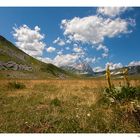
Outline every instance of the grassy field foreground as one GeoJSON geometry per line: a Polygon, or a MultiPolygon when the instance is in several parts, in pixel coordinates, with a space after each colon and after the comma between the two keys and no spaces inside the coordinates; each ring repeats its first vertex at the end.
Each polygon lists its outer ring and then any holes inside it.
{"type": "MultiPolygon", "coordinates": [[[[140,132],[140,123],[139,118],[135,114],[131,108],[131,102],[137,102],[138,105],[140,102],[139,100],[134,101],[130,100],[123,102],[115,102],[111,100],[106,98],[103,93],[107,83],[105,80],[16,80],[19,84],[15,85],[14,80],[1,80],[0,83],[0,132],[11,132],[13,133],[18,132],[23,133],[27,132],[42,133],[68,133],[66,132],[75,133],[92,133],[109,132],[113,133],[120,132],[140,132]]],[[[130,83],[134,86],[140,86],[140,80],[131,80],[130,83]]],[[[115,80],[117,81],[113,81],[116,86],[120,86],[120,80],[115,80]]]]}

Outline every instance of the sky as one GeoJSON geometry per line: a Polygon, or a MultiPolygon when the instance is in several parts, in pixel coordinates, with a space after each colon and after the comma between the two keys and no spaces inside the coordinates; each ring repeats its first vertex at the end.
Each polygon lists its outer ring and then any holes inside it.
{"type": "Polygon", "coordinates": [[[140,40],[140,8],[128,7],[40,7],[42,8],[36,7],[15,7],[11,8],[1,7],[0,10],[0,34],[9,40],[13,43],[20,49],[32,56],[44,62],[48,63],[52,63],[58,66],[63,66],[65,65],[72,66],[77,63],[83,62],[87,63],[92,67],[94,71],[100,71],[105,69],[106,65],[110,64],[111,69],[117,68],[129,65],[140,65],[140,46],[139,48],[140,40]]]}

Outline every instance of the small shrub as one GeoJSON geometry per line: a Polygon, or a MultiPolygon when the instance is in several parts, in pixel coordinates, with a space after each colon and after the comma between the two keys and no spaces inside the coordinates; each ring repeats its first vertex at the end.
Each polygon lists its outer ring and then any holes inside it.
{"type": "Polygon", "coordinates": [[[53,98],[55,99],[51,100],[51,105],[57,106],[61,106],[61,101],[57,98],[53,98]]]}
{"type": "Polygon", "coordinates": [[[139,85],[136,89],[136,95],[139,101],[140,99],[140,87],[139,85]]]}
{"type": "Polygon", "coordinates": [[[24,89],[26,87],[23,83],[17,82],[9,82],[8,84],[8,88],[11,89],[24,89]]]}
{"type": "Polygon", "coordinates": [[[129,87],[131,86],[127,87],[129,86],[126,87],[125,86],[121,87],[117,88],[118,87],[114,88],[116,87],[110,89],[108,88],[105,89],[105,93],[106,97],[111,97],[117,101],[123,101],[136,99],[140,98],[140,88],[136,87],[129,87]]]}
{"type": "Polygon", "coordinates": [[[136,95],[136,88],[134,87],[122,87],[121,92],[120,91],[117,95],[116,93],[116,99],[120,100],[125,99],[126,100],[135,99],[136,95]]]}

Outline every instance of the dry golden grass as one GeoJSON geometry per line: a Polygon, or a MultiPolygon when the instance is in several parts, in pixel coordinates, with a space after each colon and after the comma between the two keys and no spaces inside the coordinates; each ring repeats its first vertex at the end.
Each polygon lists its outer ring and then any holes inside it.
{"type": "MultiPolygon", "coordinates": [[[[7,96],[24,96],[29,97],[35,92],[45,95],[44,98],[48,98],[51,100],[55,98],[59,98],[63,100],[67,100],[73,96],[76,96],[82,99],[82,101],[78,104],[85,104],[89,106],[97,102],[97,101],[100,97],[101,90],[107,86],[107,81],[105,80],[1,80],[0,82],[0,86],[4,88],[5,87],[6,87],[9,82],[14,82],[14,81],[22,83],[26,86],[26,88],[21,90],[12,90],[14,91],[8,90],[7,92],[7,96]]],[[[140,85],[140,81],[138,80],[131,80],[130,82],[132,86],[138,86],[140,85]]],[[[112,81],[114,85],[118,86],[121,84],[123,84],[123,81],[121,80],[116,80],[112,81]]]]}
{"type": "MultiPolygon", "coordinates": [[[[120,114],[118,107],[111,108],[109,104],[108,106],[103,99],[102,101],[102,93],[107,84],[106,80],[90,80],[85,80],[0,80],[0,104],[1,108],[0,113],[0,122],[1,120],[0,128],[0,132],[94,132],[92,133],[99,132],[139,132],[139,131],[136,125],[134,128],[134,124],[137,125],[137,122],[129,122],[133,118],[128,119],[125,123],[122,121],[119,122],[120,117],[124,119],[122,110],[121,112],[122,116],[119,116],[120,114]],[[9,89],[7,86],[9,82],[15,82],[25,84],[25,88],[21,89],[9,89]],[[102,102],[99,105],[98,101],[102,102]],[[127,126],[124,126],[126,122],[127,126]]],[[[112,81],[115,86],[123,85],[123,80],[114,80],[112,81]]],[[[135,86],[140,86],[140,80],[131,80],[130,83],[135,86]]]]}

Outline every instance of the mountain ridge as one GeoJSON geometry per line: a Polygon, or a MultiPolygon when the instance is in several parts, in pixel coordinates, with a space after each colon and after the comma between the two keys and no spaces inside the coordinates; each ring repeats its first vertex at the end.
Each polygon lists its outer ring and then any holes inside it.
{"type": "Polygon", "coordinates": [[[94,72],[89,64],[81,61],[81,62],[76,63],[70,66],[69,65],[61,66],[62,69],[69,71],[73,73],[81,75],[85,75],[94,76],[94,72]]]}
{"type": "MultiPolygon", "coordinates": [[[[126,67],[128,69],[128,73],[129,77],[131,75],[136,75],[140,74],[140,65],[136,65],[134,66],[125,66],[121,68],[114,69],[110,70],[111,74],[111,75],[116,76],[122,76],[123,75],[123,71],[126,67]]],[[[95,76],[104,76],[106,72],[106,70],[102,70],[104,71],[96,72],[95,71],[95,76]]]]}
{"type": "Polygon", "coordinates": [[[16,74],[13,77],[12,73],[19,73],[24,74],[24,75],[26,79],[27,77],[28,79],[30,74],[34,75],[30,77],[31,78],[65,78],[69,76],[69,73],[68,73],[60,68],[59,68],[52,64],[48,63],[48,64],[38,60],[27,54],[18,48],[13,44],[5,38],[4,37],[0,35],[0,73],[1,77],[3,77],[7,78],[6,74],[7,75],[10,75],[9,78],[24,78],[22,77],[18,77],[21,75],[15,76],[16,74]],[[24,73],[28,73],[28,76],[26,77],[26,74],[24,73]],[[10,72],[10,73],[8,72],[9,70],[10,72]],[[5,72],[2,72],[3,71],[5,72]]]}

